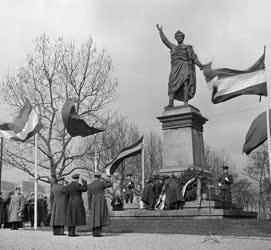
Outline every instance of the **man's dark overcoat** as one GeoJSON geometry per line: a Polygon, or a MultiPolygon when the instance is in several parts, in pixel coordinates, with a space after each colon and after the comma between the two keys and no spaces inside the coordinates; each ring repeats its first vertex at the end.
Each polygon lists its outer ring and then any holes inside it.
{"type": "Polygon", "coordinates": [[[64,185],[60,184],[55,184],[51,189],[51,193],[50,197],[51,203],[51,211],[50,226],[64,226],[65,224],[67,208],[67,203],[68,201],[66,193],[66,188],[64,185]]]}
{"type": "Polygon", "coordinates": [[[166,196],[165,203],[169,205],[177,202],[179,198],[177,194],[178,194],[178,181],[174,178],[171,177],[165,180],[165,190],[166,196]]]}
{"type": "Polygon", "coordinates": [[[83,185],[75,181],[73,181],[66,187],[66,191],[68,199],[67,209],[66,220],[66,226],[75,226],[86,225],[86,216],[83,199],[82,198],[82,192],[88,191],[87,190],[87,184],[85,181],[83,185]]]}
{"type": "Polygon", "coordinates": [[[90,213],[90,227],[92,228],[105,226],[110,225],[110,218],[109,214],[106,200],[105,195],[105,189],[111,187],[112,187],[112,183],[108,181],[96,179],[95,181],[88,185],[88,202],[90,213]]]}
{"type": "Polygon", "coordinates": [[[148,205],[149,205],[150,208],[154,206],[155,200],[155,191],[153,182],[147,182],[145,186],[144,187],[141,198],[142,201],[148,205]]]}

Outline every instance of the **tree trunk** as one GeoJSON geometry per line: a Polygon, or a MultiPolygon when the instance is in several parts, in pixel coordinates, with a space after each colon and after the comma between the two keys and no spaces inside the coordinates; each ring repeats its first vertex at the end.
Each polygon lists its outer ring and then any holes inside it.
{"type": "Polygon", "coordinates": [[[123,196],[124,182],[124,176],[125,172],[124,167],[124,161],[121,165],[121,176],[120,183],[121,195],[123,196]]]}

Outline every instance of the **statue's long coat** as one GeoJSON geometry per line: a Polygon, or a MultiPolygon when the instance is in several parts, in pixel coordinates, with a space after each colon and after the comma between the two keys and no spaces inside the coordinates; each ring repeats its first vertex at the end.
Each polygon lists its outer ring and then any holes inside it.
{"type": "Polygon", "coordinates": [[[171,69],[169,78],[168,89],[168,94],[174,93],[174,99],[181,101],[184,101],[184,85],[185,81],[189,81],[189,99],[192,99],[194,97],[196,90],[196,77],[195,64],[198,64],[198,59],[191,45],[173,45],[172,43],[172,47],[170,52],[171,60],[171,69]]]}
{"type": "Polygon", "coordinates": [[[88,186],[88,202],[90,213],[90,227],[92,228],[105,226],[110,225],[110,218],[109,214],[106,200],[105,195],[105,189],[111,187],[112,187],[112,183],[108,181],[99,180],[95,180],[90,184],[88,186]]]}

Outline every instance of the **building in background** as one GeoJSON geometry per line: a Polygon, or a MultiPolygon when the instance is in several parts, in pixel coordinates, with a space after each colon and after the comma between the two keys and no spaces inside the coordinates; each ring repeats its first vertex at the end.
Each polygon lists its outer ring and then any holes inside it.
{"type": "MultiPolygon", "coordinates": [[[[6,196],[10,191],[14,191],[17,186],[22,188],[22,193],[30,197],[31,193],[34,193],[34,182],[32,181],[27,181],[25,180],[17,182],[6,181],[2,181],[1,188],[1,192],[2,190],[3,197],[7,197],[6,196]]],[[[50,192],[50,188],[48,184],[48,186],[40,184],[38,184],[38,191],[39,195],[41,193],[46,196],[48,196],[50,192]]]]}

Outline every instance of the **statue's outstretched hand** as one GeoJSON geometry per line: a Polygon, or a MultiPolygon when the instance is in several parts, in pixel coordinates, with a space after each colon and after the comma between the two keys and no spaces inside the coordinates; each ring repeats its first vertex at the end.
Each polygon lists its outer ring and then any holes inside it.
{"type": "Polygon", "coordinates": [[[162,31],[162,26],[160,26],[160,28],[158,23],[156,26],[159,31],[162,31]]]}
{"type": "Polygon", "coordinates": [[[201,70],[207,70],[209,66],[209,64],[203,64],[199,67],[200,69],[201,70]]]}

